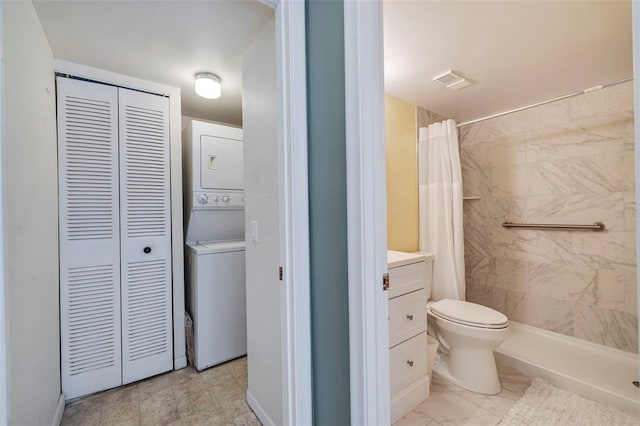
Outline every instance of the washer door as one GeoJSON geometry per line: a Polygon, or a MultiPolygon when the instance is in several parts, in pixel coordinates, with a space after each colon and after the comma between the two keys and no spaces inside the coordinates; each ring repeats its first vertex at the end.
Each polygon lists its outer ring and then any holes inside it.
{"type": "Polygon", "coordinates": [[[205,189],[230,190],[242,190],[244,186],[243,153],[243,141],[203,135],[201,138],[200,162],[201,160],[201,186],[205,189]]]}

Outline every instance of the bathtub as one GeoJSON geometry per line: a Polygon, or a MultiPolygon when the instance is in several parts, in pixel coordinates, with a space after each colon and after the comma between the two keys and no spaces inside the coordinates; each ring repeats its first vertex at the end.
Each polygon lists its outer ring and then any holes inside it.
{"type": "Polygon", "coordinates": [[[510,335],[501,346],[497,348],[495,353],[498,364],[508,365],[530,376],[542,378],[558,387],[611,406],[634,415],[640,415],[640,390],[631,383],[638,378],[639,372],[638,355],[515,322],[510,321],[510,335]]]}

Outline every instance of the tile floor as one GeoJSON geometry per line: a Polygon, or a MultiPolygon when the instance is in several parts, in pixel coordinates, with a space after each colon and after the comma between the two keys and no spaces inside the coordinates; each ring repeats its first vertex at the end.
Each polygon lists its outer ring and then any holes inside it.
{"type": "Polygon", "coordinates": [[[393,426],[460,426],[464,425],[473,426],[492,426],[497,424],[506,413],[518,400],[530,385],[531,379],[506,366],[498,366],[499,374],[502,387],[501,393],[491,396],[474,393],[444,381],[434,375],[429,399],[425,401],[404,417],[397,421],[393,426]]]}
{"type": "Polygon", "coordinates": [[[93,395],[74,402],[66,407],[61,424],[65,426],[78,425],[104,426],[181,425],[261,425],[245,401],[247,384],[246,358],[241,358],[199,373],[191,367],[168,373],[127,386],[93,395]]]}
{"type": "MultiPolygon", "coordinates": [[[[261,425],[245,401],[247,383],[246,358],[241,358],[199,373],[192,368],[188,368],[168,373],[124,387],[100,393],[74,402],[66,407],[62,421],[63,426],[81,425],[130,426],[155,425],[261,425]]],[[[493,396],[482,395],[467,391],[434,376],[431,388],[431,397],[407,415],[396,422],[393,426],[449,426],[458,425],[481,426],[495,425],[523,394],[530,384],[530,379],[507,367],[498,367],[503,390],[500,394],[493,396]]]]}

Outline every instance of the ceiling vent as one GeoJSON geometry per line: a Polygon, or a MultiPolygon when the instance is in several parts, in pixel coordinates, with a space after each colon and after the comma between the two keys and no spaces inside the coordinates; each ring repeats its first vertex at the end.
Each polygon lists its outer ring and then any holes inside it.
{"type": "Polygon", "coordinates": [[[433,80],[439,83],[452,90],[457,90],[468,86],[472,83],[450,70],[433,78],[433,80]]]}

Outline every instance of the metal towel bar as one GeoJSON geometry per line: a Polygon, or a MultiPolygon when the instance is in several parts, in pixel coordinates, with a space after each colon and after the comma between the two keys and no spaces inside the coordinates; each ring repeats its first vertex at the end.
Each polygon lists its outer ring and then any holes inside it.
{"type": "Polygon", "coordinates": [[[604,231],[606,228],[604,224],[600,222],[596,222],[591,225],[561,224],[531,224],[517,223],[505,222],[501,225],[506,228],[531,228],[544,229],[567,230],[588,230],[598,232],[604,231]]]}

